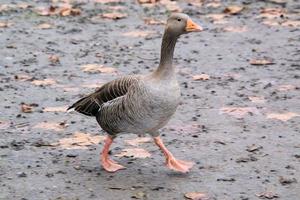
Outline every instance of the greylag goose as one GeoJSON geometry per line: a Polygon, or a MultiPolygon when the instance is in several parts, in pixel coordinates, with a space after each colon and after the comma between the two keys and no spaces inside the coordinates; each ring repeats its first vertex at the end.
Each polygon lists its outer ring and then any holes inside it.
{"type": "Polygon", "coordinates": [[[130,75],[121,77],[105,84],[96,91],[81,99],[67,109],[74,108],[78,112],[90,116],[95,116],[100,127],[108,133],[101,155],[101,160],[103,168],[110,173],[124,168],[126,168],[109,158],[109,149],[115,137],[121,133],[148,134],[152,136],[156,145],[160,148],[166,158],[166,164],[170,169],[184,173],[189,171],[194,162],[189,162],[176,159],[163,143],[162,139],[160,138],[158,130],[165,126],[177,109],[180,99],[180,89],[176,77],[175,69],[172,64],[173,56],[175,45],[179,36],[186,33],[202,31],[202,28],[191,20],[186,14],[176,13],[170,16],[167,21],[162,41],[160,61],[158,68],[154,72],[147,75],[130,75]]]}

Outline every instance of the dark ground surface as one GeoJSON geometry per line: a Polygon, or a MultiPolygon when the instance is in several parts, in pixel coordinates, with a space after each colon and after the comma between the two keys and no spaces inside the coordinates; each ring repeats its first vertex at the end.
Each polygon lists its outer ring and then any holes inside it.
{"type": "MultiPolygon", "coordinates": [[[[197,163],[190,173],[184,175],[172,172],[163,165],[164,159],[157,147],[150,143],[141,145],[152,154],[150,158],[114,157],[128,169],[112,174],[107,173],[100,167],[98,158],[102,145],[90,145],[85,149],[67,149],[62,146],[46,146],[65,138],[69,138],[77,131],[93,135],[104,134],[94,119],[73,113],[59,112],[43,112],[43,108],[69,105],[83,95],[93,91],[95,83],[100,85],[121,75],[136,73],[148,73],[157,66],[163,25],[146,25],[142,18],[149,17],[165,21],[168,12],[164,6],[158,4],[154,7],[147,8],[134,1],[104,4],[94,2],[74,4],[83,12],[78,16],[39,16],[34,11],[36,7],[50,5],[45,1],[26,1],[34,7],[25,9],[11,8],[1,12],[0,21],[7,21],[12,24],[8,27],[0,29],[0,131],[0,199],[7,200],[52,200],[99,199],[103,200],[154,199],[183,199],[186,192],[203,192],[209,195],[211,199],[226,200],[245,200],[264,199],[261,193],[269,192],[270,198],[286,200],[300,200],[300,117],[294,117],[286,121],[270,118],[272,113],[281,113],[285,115],[300,115],[299,93],[300,79],[300,36],[299,25],[285,26],[284,22],[288,20],[300,20],[300,4],[295,0],[284,5],[270,2],[243,0],[245,1],[224,1],[219,5],[192,6],[183,1],[178,2],[181,8],[197,22],[208,29],[204,32],[183,36],[177,44],[175,55],[179,81],[182,87],[182,103],[177,112],[168,125],[161,130],[167,146],[178,158],[195,161],[197,163]],[[277,16],[274,20],[280,22],[275,26],[267,26],[259,15],[263,8],[284,8],[285,12],[281,18],[277,16]],[[225,7],[232,4],[246,7],[239,15],[229,15],[225,19],[228,23],[211,20],[209,14],[222,13],[225,7]],[[120,13],[127,13],[128,17],[118,20],[101,19],[90,21],[93,16],[109,11],[109,6],[124,6],[120,13]],[[79,67],[86,64],[102,64],[116,69],[119,73],[85,73],[79,67]],[[250,65],[249,60],[262,58],[273,59],[274,65],[250,65]],[[132,37],[121,34],[132,31],[153,31],[154,33],[146,37],[132,37]],[[56,130],[35,127],[41,122],[62,123],[56,130]],[[54,79],[57,83],[46,86],[33,85],[33,80],[42,80],[46,78],[54,79]],[[21,113],[21,102],[28,104],[36,103],[32,113],[21,113]],[[238,108],[228,114],[219,112],[225,107],[242,107],[251,111],[243,114],[238,108]],[[205,81],[196,81],[191,77],[202,73],[210,75],[210,79],[205,81]],[[60,57],[60,64],[51,64],[48,58],[51,54],[60,57]],[[53,27],[45,30],[36,27],[41,23],[50,23],[53,27]],[[263,97],[265,101],[253,102],[248,98],[254,96],[263,97]],[[20,80],[21,75],[28,75],[27,80],[20,80]],[[243,27],[238,29],[226,29],[226,27],[243,27]],[[232,116],[241,113],[240,117],[232,116]]],[[[113,156],[129,146],[122,139],[133,139],[135,135],[124,135],[117,139],[112,149],[113,156]]],[[[6,4],[20,1],[2,1],[6,4]]]]}

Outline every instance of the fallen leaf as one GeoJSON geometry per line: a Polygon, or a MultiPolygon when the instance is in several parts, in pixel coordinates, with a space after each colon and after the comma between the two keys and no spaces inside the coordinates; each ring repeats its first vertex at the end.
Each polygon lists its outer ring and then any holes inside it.
{"type": "Polygon", "coordinates": [[[129,140],[125,140],[125,142],[133,146],[137,146],[141,144],[146,143],[151,141],[151,138],[147,137],[140,137],[133,139],[129,140]]]}
{"type": "Polygon", "coordinates": [[[166,8],[168,10],[172,12],[182,12],[182,10],[179,6],[176,1],[166,0],[160,0],[160,4],[164,5],[166,8]]]}
{"type": "Polygon", "coordinates": [[[265,101],[264,97],[260,96],[250,96],[248,97],[251,102],[256,103],[265,103],[265,101]]]}
{"type": "Polygon", "coordinates": [[[52,145],[59,146],[62,148],[67,149],[87,149],[89,145],[90,146],[93,145],[97,145],[101,142],[105,140],[106,137],[104,136],[96,135],[98,136],[93,136],[87,133],[77,132],[75,132],[72,137],[60,139],[57,143],[53,143],[52,145]]]}
{"type": "Polygon", "coordinates": [[[217,8],[221,6],[221,3],[219,2],[210,2],[206,4],[206,7],[217,8]]]}
{"type": "Polygon", "coordinates": [[[50,7],[39,7],[35,9],[37,10],[35,10],[38,15],[45,16],[53,15],[57,14],[57,8],[51,5],[50,7]]]}
{"type": "Polygon", "coordinates": [[[155,3],[159,0],[138,0],[139,3],[142,4],[155,3]]]}
{"type": "Polygon", "coordinates": [[[59,106],[57,107],[46,107],[42,110],[45,112],[66,112],[67,108],[67,106],[59,106]]]}
{"type": "Polygon", "coordinates": [[[122,1],[123,0],[94,0],[94,2],[99,3],[105,4],[110,3],[118,3],[122,1]]]}
{"type": "Polygon", "coordinates": [[[259,112],[257,108],[255,107],[223,107],[220,109],[220,113],[223,114],[227,114],[237,118],[241,118],[245,116],[244,115],[248,114],[252,115],[255,114],[259,114],[259,112]]]}
{"type": "Polygon", "coordinates": [[[279,26],[280,25],[279,22],[270,20],[264,20],[262,23],[269,26],[279,26]]]}
{"type": "Polygon", "coordinates": [[[15,80],[22,81],[27,81],[32,79],[32,77],[28,75],[24,74],[18,74],[14,76],[15,80]]]}
{"type": "Polygon", "coordinates": [[[151,156],[151,154],[147,151],[145,149],[139,148],[129,148],[127,149],[123,149],[121,153],[114,155],[117,157],[125,157],[142,158],[146,158],[151,156]]]}
{"type": "Polygon", "coordinates": [[[280,181],[281,185],[288,185],[293,183],[297,183],[297,179],[295,178],[288,178],[280,176],[279,179],[279,183],[280,181]]]}
{"type": "Polygon", "coordinates": [[[21,107],[21,111],[24,113],[32,113],[33,111],[33,106],[32,106],[28,104],[22,104],[21,107]]]}
{"type": "Polygon", "coordinates": [[[44,86],[56,84],[56,81],[52,79],[45,79],[43,80],[35,80],[31,82],[33,84],[39,86],[44,86]]]}
{"type": "Polygon", "coordinates": [[[59,12],[60,15],[63,16],[71,16],[69,15],[73,16],[76,16],[81,14],[81,10],[77,8],[67,7],[63,8],[61,8],[59,12]]]}
{"type": "Polygon", "coordinates": [[[10,123],[6,121],[1,121],[0,119],[0,130],[3,129],[7,129],[10,125],[10,123]]]}
{"type": "Polygon", "coordinates": [[[252,146],[247,146],[247,147],[246,151],[250,152],[254,152],[259,150],[263,148],[262,146],[259,146],[255,144],[250,145],[252,146]]]}
{"type": "Polygon", "coordinates": [[[51,29],[52,27],[52,25],[48,23],[42,23],[38,25],[37,28],[40,29],[51,29]]]}
{"type": "Polygon", "coordinates": [[[67,125],[66,126],[65,122],[58,123],[56,122],[41,122],[37,124],[32,128],[36,129],[40,129],[51,130],[59,132],[64,130],[67,125]]]}
{"type": "Polygon", "coordinates": [[[189,193],[185,193],[184,196],[186,198],[192,200],[209,200],[209,198],[206,194],[199,192],[187,192],[189,193]]]}
{"type": "Polygon", "coordinates": [[[60,63],[60,60],[58,56],[56,55],[50,55],[48,58],[51,63],[54,64],[60,63]]]}
{"type": "Polygon", "coordinates": [[[123,36],[132,37],[146,37],[152,35],[150,34],[154,34],[154,32],[152,31],[130,31],[132,32],[127,32],[122,34],[123,36]]]}
{"type": "Polygon", "coordinates": [[[232,6],[229,6],[224,9],[224,13],[234,15],[239,13],[245,8],[240,6],[234,5],[230,5],[232,6]]]}
{"type": "Polygon", "coordinates": [[[263,8],[260,12],[261,14],[257,17],[262,18],[273,19],[281,16],[285,14],[287,12],[284,9],[280,8],[263,8]]]}
{"type": "Polygon", "coordinates": [[[300,27],[300,21],[298,20],[299,21],[293,20],[288,20],[280,24],[283,26],[290,27],[296,27],[294,28],[300,27]]]}
{"type": "Polygon", "coordinates": [[[295,113],[291,112],[287,112],[285,113],[271,113],[267,114],[267,119],[277,119],[285,122],[286,121],[287,121],[293,118],[294,117],[299,117],[300,115],[300,114],[295,113]]]}
{"type": "Polygon", "coordinates": [[[0,22],[0,28],[6,28],[11,26],[12,24],[13,23],[5,22],[0,22]]]}
{"type": "Polygon", "coordinates": [[[229,22],[224,18],[228,16],[224,14],[209,14],[205,16],[207,17],[206,18],[210,19],[215,24],[226,24],[229,22]]]}
{"type": "Polygon", "coordinates": [[[286,91],[295,90],[297,87],[293,85],[287,85],[289,84],[285,85],[279,85],[277,88],[277,90],[282,91],[286,91]]]}
{"type": "Polygon", "coordinates": [[[102,65],[96,64],[89,64],[81,66],[81,68],[83,72],[92,73],[114,73],[118,71],[114,68],[110,67],[106,67],[102,65]]]}
{"type": "Polygon", "coordinates": [[[275,64],[272,60],[268,59],[253,59],[248,62],[252,65],[270,65],[275,64]]]}
{"type": "Polygon", "coordinates": [[[258,197],[264,199],[272,199],[277,198],[280,196],[270,191],[266,191],[258,194],[255,195],[258,197]]]}
{"type": "Polygon", "coordinates": [[[209,80],[210,78],[210,76],[206,74],[202,74],[198,75],[195,75],[191,78],[196,81],[201,80],[209,80]]]}
{"type": "Polygon", "coordinates": [[[113,20],[117,20],[125,18],[128,16],[127,14],[118,12],[112,12],[110,13],[105,13],[101,15],[103,18],[111,19],[113,20]]]}
{"type": "Polygon", "coordinates": [[[228,32],[232,32],[241,33],[249,31],[248,30],[246,26],[240,27],[227,26],[223,28],[224,31],[228,32]]]}
{"type": "Polygon", "coordinates": [[[164,25],[165,23],[165,22],[161,20],[157,20],[152,18],[144,18],[144,20],[145,24],[150,25],[164,25]]]}

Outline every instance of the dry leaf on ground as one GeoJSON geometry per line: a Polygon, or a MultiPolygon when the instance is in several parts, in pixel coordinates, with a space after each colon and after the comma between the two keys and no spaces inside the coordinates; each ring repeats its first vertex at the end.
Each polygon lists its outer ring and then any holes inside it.
{"type": "Polygon", "coordinates": [[[185,192],[184,197],[191,200],[209,200],[209,198],[206,194],[199,192],[188,192],[190,193],[186,193],[185,192]]]}
{"type": "Polygon", "coordinates": [[[255,195],[258,197],[264,199],[272,199],[277,198],[280,196],[270,191],[266,191],[258,194],[255,195]]]}
{"type": "Polygon", "coordinates": [[[221,6],[221,3],[219,2],[210,2],[204,5],[207,7],[216,8],[217,8],[221,6]]]}
{"type": "Polygon", "coordinates": [[[210,19],[215,24],[227,24],[228,22],[228,21],[224,19],[228,16],[224,14],[209,14],[205,16],[207,17],[206,18],[210,19]]]}
{"type": "Polygon", "coordinates": [[[6,28],[11,26],[12,24],[13,23],[5,22],[0,22],[0,28],[6,28]]]}
{"type": "Polygon", "coordinates": [[[223,107],[220,109],[220,113],[223,114],[227,114],[237,118],[241,118],[245,116],[247,114],[253,115],[254,114],[259,114],[259,112],[257,108],[255,107],[223,107]]]}
{"type": "Polygon", "coordinates": [[[67,108],[67,106],[59,106],[57,107],[46,107],[42,110],[45,112],[66,112],[67,108]]]}
{"type": "Polygon", "coordinates": [[[179,6],[176,1],[166,0],[160,0],[159,2],[166,7],[166,9],[172,12],[182,12],[182,10],[179,6]]]}
{"type": "Polygon", "coordinates": [[[9,127],[10,125],[10,123],[6,121],[1,121],[0,119],[0,130],[3,129],[5,129],[9,127]]]}
{"type": "Polygon", "coordinates": [[[138,0],[138,1],[140,4],[151,3],[155,3],[159,0],[138,0]]]}
{"type": "Polygon", "coordinates": [[[245,7],[234,5],[230,5],[232,6],[229,6],[224,9],[224,13],[234,15],[240,13],[244,8],[245,7]]]}
{"type": "Polygon", "coordinates": [[[102,17],[108,19],[117,20],[125,18],[128,16],[126,13],[114,12],[110,12],[112,13],[105,13],[101,15],[102,17]]]}
{"type": "Polygon", "coordinates": [[[15,80],[22,81],[27,81],[32,79],[32,77],[28,75],[24,74],[19,74],[14,76],[15,80]]]}
{"type": "Polygon", "coordinates": [[[291,112],[288,112],[284,113],[271,113],[267,114],[267,119],[277,119],[285,122],[286,121],[287,121],[293,118],[294,117],[299,117],[300,115],[300,114],[291,112]]]}
{"type": "Polygon", "coordinates": [[[279,17],[285,14],[287,12],[283,9],[279,8],[264,8],[259,12],[262,13],[258,16],[261,18],[264,18],[271,19],[279,17]]]}
{"type": "Polygon", "coordinates": [[[64,130],[66,126],[67,126],[65,122],[58,123],[56,122],[41,122],[37,124],[32,128],[37,129],[41,129],[50,130],[57,131],[59,132],[64,130]]]}
{"type": "Polygon", "coordinates": [[[248,30],[246,26],[240,27],[226,26],[228,27],[224,27],[223,30],[227,32],[231,32],[240,33],[247,32],[248,30]]]}
{"type": "Polygon", "coordinates": [[[210,76],[206,74],[202,74],[198,75],[195,75],[191,78],[196,81],[201,80],[209,80],[210,78],[210,76]]]}
{"type": "Polygon", "coordinates": [[[45,79],[43,80],[35,80],[31,82],[33,84],[39,86],[44,86],[56,84],[56,81],[52,79],[45,79]]]}
{"type": "Polygon", "coordinates": [[[22,104],[21,107],[21,111],[24,113],[32,113],[33,111],[33,106],[32,106],[28,104],[22,104]]]}
{"type": "Polygon", "coordinates": [[[288,20],[280,24],[283,26],[290,27],[294,27],[295,28],[300,27],[300,21],[298,20],[299,21],[295,20],[288,20]]]}
{"type": "Polygon", "coordinates": [[[71,16],[69,15],[73,16],[76,16],[81,14],[81,10],[76,8],[66,7],[65,8],[61,8],[59,12],[60,15],[63,16],[71,16]]]}
{"type": "Polygon", "coordinates": [[[132,37],[146,37],[151,35],[155,33],[152,31],[130,31],[132,32],[127,32],[122,34],[123,36],[132,37]]]}
{"type": "Polygon", "coordinates": [[[105,140],[106,137],[97,135],[98,136],[92,136],[91,134],[79,132],[75,132],[72,137],[60,139],[57,143],[52,144],[52,145],[59,146],[62,148],[67,149],[87,149],[87,147],[93,145],[97,145],[101,142],[105,140]]]}
{"type": "Polygon", "coordinates": [[[277,88],[277,90],[282,91],[286,91],[295,90],[297,87],[294,85],[290,85],[286,84],[288,85],[279,85],[277,88]]]}
{"type": "Polygon", "coordinates": [[[265,98],[261,96],[250,96],[248,97],[251,102],[256,103],[265,103],[265,98]]]}
{"type": "Polygon", "coordinates": [[[117,157],[125,157],[142,158],[146,158],[151,156],[151,154],[147,151],[145,149],[139,148],[126,148],[128,149],[123,149],[121,153],[114,155],[117,157]]]}
{"type": "Polygon", "coordinates": [[[253,59],[248,62],[252,65],[269,65],[276,64],[270,59],[253,59]]]}
{"type": "Polygon", "coordinates": [[[114,73],[118,71],[114,68],[110,67],[106,67],[102,65],[96,64],[89,64],[81,66],[81,68],[83,72],[92,73],[114,73]]]}
{"type": "Polygon", "coordinates": [[[121,0],[94,0],[95,3],[101,3],[105,4],[110,3],[118,3],[123,1],[121,0]]]}
{"type": "Polygon", "coordinates": [[[141,144],[146,143],[151,141],[151,138],[149,137],[138,137],[138,138],[127,140],[125,140],[125,142],[133,146],[137,146],[141,144]]]}
{"type": "Polygon", "coordinates": [[[51,29],[52,27],[52,25],[48,23],[42,23],[38,25],[37,28],[40,29],[51,29]]]}
{"type": "Polygon", "coordinates": [[[51,55],[48,57],[49,61],[53,64],[56,64],[60,62],[60,60],[58,56],[56,55],[51,55]]]}
{"type": "Polygon", "coordinates": [[[145,24],[150,25],[164,25],[165,23],[165,22],[161,20],[157,20],[152,18],[144,18],[144,20],[145,24]]]}

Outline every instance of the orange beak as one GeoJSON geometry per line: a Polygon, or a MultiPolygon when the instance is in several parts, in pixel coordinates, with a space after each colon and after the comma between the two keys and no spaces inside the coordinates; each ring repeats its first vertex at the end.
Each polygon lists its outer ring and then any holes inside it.
{"type": "Polygon", "coordinates": [[[199,32],[203,31],[203,28],[194,22],[190,19],[188,19],[187,22],[185,29],[187,32],[199,32]]]}

